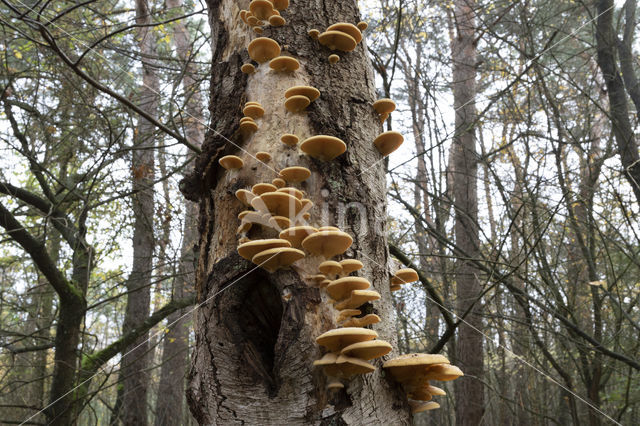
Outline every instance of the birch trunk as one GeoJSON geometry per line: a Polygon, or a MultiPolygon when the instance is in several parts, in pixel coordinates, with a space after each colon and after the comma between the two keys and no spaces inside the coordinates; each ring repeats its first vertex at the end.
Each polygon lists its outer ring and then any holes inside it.
{"type": "Polygon", "coordinates": [[[291,268],[271,274],[240,258],[236,250],[237,214],[244,209],[234,196],[234,191],[276,178],[278,169],[299,164],[312,170],[311,177],[297,186],[314,202],[310,224],[319,226],[334,225],[351,234],[355,242],[345,256],[358,259],[365,264],[362,274],[383,297],[368,308],[384,320],[373,326],[381,338],[395,345],[395,331],[387,267],[385,180],[382,158],[372,143],[382,127],[371,105],[374,100],[374,79],[364,43],[332,66],[327,59],[331,52],[306,35],[311,27],[321,30],[338,21],[355,23],[360,20],[355,0],[293,2],[282,14],[287,20],[286,27],[266,28],[263,35],[277,40],[287,54],[298,58],[302,67],[293,74],[274,73],[265,63],[251,76],[240,73],[240,66],[248,60],[246,48],[254,35],[238,16],[241,9],[248,8],[249,1],[208,0],[213,47],[211,102],[212,131],[208,133],[195,173],[184,181],[181,188],[188,197],[200,200],[200,253],[196,282],[200,305],[195,322],[196,343],[187,397],[194,417],[200,424],[409,424],[410,417],[404,394],[381,371],[382,358],[373,363],[379,368],[369,375],[357,377],[336,394],[327,394],[325,376],[311,365],[322,353],[314,338],[336,326],[326,295],[304,279],[315,273],[320,259],[309,255],[291,268]],[[283,133],[295,133],[301,140],[320,133],[339,137],[347,143],[347,152],[331,162],[317,162],[278,141],[283,133]],[[284,90],[296,85],[314,85],[322,94],[302,115],[285,112],[284,90]],[[245,101],[259,101],[266,111],[256,134],[243,139],[237,130],[245,101]],[[219,156],[232,153],[241,156],[246,164],[238,172],[224,173],[218,166],[219,156]],[[266,167],[250,157],[260,150],[270,152],[274,159],[266,167]]]}

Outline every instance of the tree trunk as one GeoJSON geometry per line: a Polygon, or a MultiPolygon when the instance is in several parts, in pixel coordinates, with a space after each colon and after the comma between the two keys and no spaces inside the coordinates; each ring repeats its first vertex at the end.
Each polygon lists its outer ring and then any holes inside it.
{"type": "Polygon", "coordinates": [[[306,35],[310,28],[323,29],[334,22],[359,22],[356,0],[292,2],[283,13],[288,25],[277,28],[266,27],[263,35],[274,39],[301,62],[301,68],[290,75],[271,71],[266,63],[259,66],[256,73],[247,77],[239,68],[247,59],[246,47],[254,35],[239,17],[238,2],[230,0],[208,0],[213,43],[211,110],[213,132],[209,132],[195,173],[182,183],[183,192],[192,197],[200,195],[200,253],[196,283],[201,306],[195,320],[196,340],[187,398],[193,415],[202,424],[351,424],[410,423],[409,409],[402,391],[381,372],[382,359],[375,360],[376,372],[352,379],[344,389],[329,395],[324,374],[311,364],[323,354],[314,338],[336,326],[326,295],[304,278],[316,273],[320,258],[309,255],[289,269],[269,274],[239,257],[236,250],[237,214],[243,209],[233,192],[278,177],[274,170],[296,165],[308,167],[313,175],[298,186],[314,203],[310,221],[313,226],[334,225],[351,234],[355,241],[345,256],[359,259],[365,264],[362,274],[383,297],[368,308],[384,320],[373,326],[381,339],[396,343],[387,266],[385,182],[382,159],[372,143],[382,128],[371,105],[374,100],[374,79],[363,42],[334,66],[326,60],[331,52],[306,35]],[[295,133],[302,140],[319,133],[340,137],[347,145],[347,152],[330,162],[315,161],[278,141],[283,133],[295,133]],[[287,113],[283,105],[285,90],[296,85],[314,85],[322,94],[304,113],[287,113]],[[244,101],[259,101],[266,112],[255,135],[243,138],[237,130],[244,101]],[[246,165],[238,171],[224,173],[218,166],[218,156],[233,153],[242,157],[246,165]],[[266,165],[259,163],[248,154],[267,150],[274,158],[266,165]]]}
{"type": "MultiPolygon", "coordinates": [[[[184,311],[180,310],[169,316],[167,320],[171,324],[163,342],[163,353],[161,375],[157,400],[155,425],[177,425],[183,422],[185,379],[187,365],[189,336],[187,323],[189,318],[182,318],[184,311]]],[[[185,127],[187,138],[192,145],[201,147],[204,137],[203,116],[202,112],[203,104],[197,79],[197,70],[190,57],[192,45],[187,28],[181,20],[173,26],[173,38],[177,53],[184,67],[183,85],[186,102],[185,127]]],[[[195,278],[195,261],[194,250],[197,243],[197,204],[185,199],[185,215],[181,253],[182,255],[177,276],[173,283],[173,299],[181,299],[188,293],[194,291],[193,285],[195,278]]],[[[173,10],[182,10],[182,0],[166,0],[166,7],[173,10]]]]}
{"type": "MultiPolygon", "coordinates": [[[[139,325],[149,316],[150,302],[150,288],[153,265],[154,237],[153,231],[154,213],[153,171],[154,163],[155,127],[149,122],[141,117],[134,135],[135,148],[132,152],[132,176],[134,194],[132,198],[134,217],[133,254],[133,267],[127,283],[128,294],[123,333],[127,333],[139,325]]],[[[122,393],[120,418],[125,425],[147,425],[147,396],[148,380],[147,369],[148,334],[145,333],[126,349],[121,362],[122,393]]],[[[152,21],[147,0],[136,0],[136,22],[140,25],[148,25],[140,27],[137,35],[143,67],[143,83],[140,89],[140,107],[154,117],[158,114],[158,99],[159,83],[155,68],[151,58],[155,57],[156,39],[150,26],[152,21]]]]}
{"type": "MultiPolygon", "coordinates": [[[[464,252],[466,257],[474,259],[479,257],[477,181],[477,159],[475,133],[476,111],[475,107],[476,85],[475,9],[477,3],[473,0],[455,0],[454,6],[456,33],[452,43],[453,88],[455,116],[455,131],[453,143],[454,170],[455,232],[457,246],[464,252]]],[[[456,425],[477,425],[481,423],[484,411],[484,401],[482,380],[483,372],[483,335],[477,331],[483,329],[480,303],[477,299],[481,291],[480,284],[477,276],[479,272],[468,259],[458,259],[456,274],[457,314],[463,315],[470,310],[469,314],[459,328],[458,339],[456,343],[456,362],[466,375],[454,383],[456,402],[456,425]]]]}

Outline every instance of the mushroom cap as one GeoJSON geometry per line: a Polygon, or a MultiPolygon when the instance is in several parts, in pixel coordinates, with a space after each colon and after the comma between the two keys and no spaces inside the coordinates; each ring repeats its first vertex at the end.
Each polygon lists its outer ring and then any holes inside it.
{"type": "Polygon", "coordinates": [[[318,231],[339,231],[341,230],[337,227],[331,226],[324,226],[319,228],[318,227],[318,231]]]}
{"type": "Polygon", "coordinates": [[[254,119],[250,117],[246,117],[246,116],[240,119],[240,124],[247,122],[253,122],[255,123],[254,119]]]}
{"type": "Polygon", "coordinates": [[[438,354],[430,354],[412,353],[399,356],[384,363],[383,368],[389,371],[395,381],[402,383],[409,382],[414,380],[421,381],[427,380],[425,377],[430,368],[436,365],[449,363],[448,359],[442,355],[438,354]]]}
{"type": "Polygon", "coordinates": [[[289,228],[291,224],[291,220],[289,218],[282,216],[273,216],[269,218],[268,222],[270,226],[280,231],[281,230],[289,228]]]}
{"type": "Polygon", "coordinates": [[[330,297],[335,300],[338,301],[348,298],[353,290],[363,290],[368,289],[371,285],[367,279],[360,277],[345,277],[333,281],[327,288],[327,292],[330,297]]]}
{"type": "Polygon", "coordinates": [[[300,95],[295,95],[287,98],[284,104],[287,110],[294,113],[304,111],[310,104],[310,100],[306,96],[300,95]]]}
{"type": "Polygon", "coordinates": [[[337,255],[342,254],[350,247],[353,242],[352,237],[347,233],[340,231],[319,231],[305,238],[302,243],[302,247],[309,252],[316,255],[320,255],[327,259],[337,255]]]}
{"type": "Polygon", "coordinates": [[[256,70],[253,64],[248,63],[241,65],[241,72],[245,73],[246,74],[250,74],[255,73],[256,70]]]}
{"type": "Polygon", "coordinates": [[[255,26],[252,28],[255,33],[258,34],[262,34],[264,31],[262,27],[258,26],[255,26]]]}
{"type": "Polygon", "coordinates": [[[307,97],[311,102],[315,101],[320,95],[320,91],[312,86],[294,86],[285,91],[285,98],[289,98],[293,96],[300,95],[307,97]]]}
{"type": "Polygon", "coordinates": [[[335,63],[339,62],[340,58],[340,56],[336,54],[331,54],[328,58],[328,59],[331,64],[335,64],[335,63]]]}
{"type": "Polygon", "coordinates": [[[330,280],[326,279],[319,283],[319,286],[320,288],[324,288],[328,286],[331,282],[330,280]]]}
{"type": "Polygon", "coordinates": [[[388,98],[384,98],[378,100],[373,103],[373,107],[375,111],[379,114],[388,114],[392,112],[396,109],[396,105],[394,101],[388,98]]]}
{"type": "Polygon", "coordinates": [[[464,373],[457,366],[451,365],[447,362],[442,364],[433,365],[427,372],[426,377],[427,380],[450,381],[456,379],[461,376],[464,376],[464,373]]]}
{"type": "Polygon", "coordinates": [[[365,374],[375,371],[375,367],[367,362],[363,360],[356,357],[350,357],[342,354],[338,356],[336,362],[336,366],[340,369],[340,373],[339,377],[343,377],[348,378],[354,375],[365,374]]]}
{"type": "Polygon", "coordinates": [[[279,238],[286,240],[290,243],[292,247],[301,248],[302,246],[302,242],[306,237],[318,231],[316,229],[310,226],[294,226],[284,230],[279,234],[279,238]]]}
{"type": "Polygon", "coordinates": [[[227,170],[234,169],[241,169],[244,164],[243,160],[239,157],[234,155],[228,155],[219,159],[219,164],[224,168],[227,170]]]}
{"type": "Polygon", "coordinates": [[[335,137],[324,135],[317,135],[304,140],[300,145],[300,149],[308,155],[314,158],[324,161],[330,161],[332,160],[346,151],[346,144],[340,139],[335,137]]]}
{"type": "Polygon", "coordinates": [[[250,11],[246,10],[242,9],[244,10],[240,10],[239,15],[242,20],[246,23],[247,23],[247,12],[249,12],[250,11]]]}
{"type": "Polygon", "coordinates": [[[380,123],[384,123],[389,117],[390,114],[388,113],[382,113],[384,114],[380,114],[379,117],[380,123]]]}
{"type": "Polygon", "coordinates": [[[245,236],[243,237],[238,240],[238,244],[241,244],[251,241],[248,237],[245,236]]]}
{"type": "Polygon", "coordinates": [[[256,157],[259,161],[264,162],[269,162],[272,158],[272,157],[269,153],[260,151],[256,153],[256,157]]]}
{"type": "Polygon", "coordinates": [[[300,200],[301,200],[303,196],[303,192],[295,188],[291,187],[283,187],[285,188],[280,188],[275,192],[283,192],[293,196],[300,200]]]}
{"type": "Polygon", "coordinates": [[[360,31],[364,31],[368,28],[368,24],[364,21],[361,21],[356,25],[360,31]]]}
{"type": "Polygon", "coordinates": [[[400,285],[391,285],[390,287],[390,291],[393,292],[398,291],[402,289],[402,286],[400,285]]]}
{"type": "Polygon", "coordinates": [[[383,356],[390,352],[392,349],[392,345],[385,341],[375,339],[377,340],[373,340],[355,343],[342,349],[341,354],[344,355],[365,360],[369,360],[383,356]]]}
{"type": "Polygon", "coordinates": [[[274,185],[278,189],[283,187],[286,185],[286,181],[284,179],[280,178],[274,178],[272,181],[272,185],[274,185]]]}
{"type": "Polygon", "coordinates": [[[281,16],[273,14],[268,20],[270,25],[276,27],[284,26],[286,24],[286,20],[281,16]]]}
{"type": "Polygon", "coordinates": [[[265,111],[261,106],[254,104],[249,104],[243,109],[243,113],[244,115],[252,118],[252,119],[256,119],[260,118],[264,115],[265,111]]]}
{"type": "Polygon", "coordinates": [[[326,279],[324,275],[320,274],[315,274],[317,275],[308,276],[305,278],[312,281],[316,283],[318,283],[326,279]]]}
{"type": "Polygon", "coordinates": [[[331,330],[324,333],[316,338],[316,342],[320,345],[325,347],[332,352],[338,352],[345,347],[355,343],[372,340],[378,337],[378,333],[373,330],[362,328],[348,327],[346,328],[340,328],[331,330]]]}
{"type": "Polygon", "coordinates": [[[360,43],[362,40],[362,34],[360,30],[357,26],[350,23],[340,22],[332,25],[327,28],[327,31],[340,31],[349,35],[354,39],[356,43],[360,43]]]}
{"type": "Polygon", "coordinates": [[[265,219],[261,213],[253,211],[243,211],[238,215],[238,219],[245,223],[252,223],[264,225],[268,225],[268,220],[265,219]]]}
{"type": "Polygon", "coordinates": [[[308,35],[313,39],[317,40],[320,33],[320,31],[316,29],[312,29],[308,31],[308,35]]]}
{"type": "Polygon", "coordinates": [[[381,134],[374,140],[374,144],[378,150],[383,156],[387,156],[398,148],[402,144],[404,140],[403,136],[399,132],[393,131],[388,131],[381,134]]]}
{"type": "Polygon", "coordinates": [[[289,0],[272,0],[273,5],[274,9],[278,10],[282,10],[286,9],[289,5],[289,0]]]}
{"type": "Polygon", "coordinates": [[[258,130],[258,127],[256,123],[251,118],[247,117],[247,120],[243,121],[241,119],[240,126],[240,130],[246,132],[254,132],[258,130]]]}
{"type": "Polygon", "coordinates": [[[265,37],[260,37],[251,41],[248,46],[248,52],[250,57],[257,62],[262,63],[266,62],[280,55],[281,50],[279,44],[275,40],[265,37]]]}
{"type": "Polygon", "coordinates": [[[235,194],[236,198],[240,201],[246,206],[250,206],[250,203],[252,199],[256,196],[255,194],[245,189],[238,189],[235,194]]]}
{"type": "Polygon", "coordinates": [[[252,0],[249,6],[251,12],[257,19],[263,20],[267,19],[274,14],[274,8],[272,2],[268,0],[252,0]]]}
{"type": "Polygon", "coordinates": [[[240,256],[248,260],[252,260],[255,255],[261,252],[272,248],[283,247],[290,247],[291,245],[288,241],[281,239],[263,239],[261,240],[255,240],[239,245],[237,249],[240,256]]]}
{"type": "Polygon", "coordinates": [[[264,212],[269,211],[272,215],[283,216],[290,218],[294,217],[299,213],[302,208],[302,204],[298,199],[291,195],[283,192],[266,192],[255,198],[251,202],[251,204],[256,210],[264,212]]]}
{"type": "Polygon", "coordinates": [[[355,290],[351,292],[350,297],[336,304],[334,307],[339,310],[357,308],[365,303],[376,300],[379,300],[381,297],[377,291],[373,290],[355,290]]]}
{"type": "Polygon", "coordinates": [[[353,318],[347,320],[341,325],[345,327],[366,327],[366,326],[378,323],[382,320],[378,315],[374,314],[368,314],[363,317],[353,318]]]}
{"type": "Polygon", "coordinates": [[[295,183],[301,182],[309,178],[311,174],[310,170],[304,167],[298,166],[292,166],[281,170],[279,173],[280,176],[288,182],[295,183]]]}
{"type": "Polygon", "coordinates": [[[247,24],[251,26],[255,26],[260,24],[260,20],[256,17],[251,14],[247,14],[246,16],[247,20],[247,24]]]}
{"type": "Polygon", "coordinates": [[[348,34],[341,31],[327,31],[318,35],[318,40],[321,44],[326,46],[332,50],[338,50],[348,52],[352,51],[356,48],[357,44],[356,40],[348,34]]]}
{"type": "Polygon", "coordinates": [[[391,285],[399,285],[414,282],[419,280],[418,273],[414,269],[410,268],[406,268],[396,271],[391,281],[391,285]]]}
{"type": "Polygon", "coordinates": [[[313,364],[315,366],[322,366],[334,364],[337,360],[339,354],[331,352],[327,353],[320,359],[314,361],[313,364]]]}
{"type": "Polygon", "coordinates": [[[339,262],[342,268],[342,274],[347,275],[348,275],[352,272],[362,269],[364,265],[363,266],[362,262],[356,259],[345,259],[339,262]]]}
{"type": "Polygon", "coordinates": [[[428,401],[432,400],[432,394],[427,390],[425,386],[419,387],[404,387],[408,398],[419,401],[428,401]]]}
{"type": "Polygon", "coordinates": [[[339,312],[337,320],[339,322],[361,314],[362,313],[360,310],[356,309],[347,309],[339,311],[339,312]]]}
{"type": "Polygon", "coordinates": [[[341,273],[342,269],[341,264],[335,261],[328,260],[323,262],[318,266],[318,270],[322,273],[326,275],[335,275],[341,273]]]}
{"type": "Polygon", "coordinates": [[[437,409],[441,407],[438,403],[434,401],[424,402],[413,401],[409,401],[412,410],[412,414],[416,414],[422,412],[437,409]]]}
{"type": "Polygon", "coordinates": [[[276,71],[283,72],[292,72],[299,69],[300,65],[298,60],[292,57],[288,56],[278,56],[270,61],[269,64],[270,68],[276,71]]]}
{"type": "Polygon", "coordinates": [[[304,258],[305,254],[300,250],[294,248],[284,247],[277,247],[279,248],[268,249],[257,254],[252,258],[252,262],[273,273],[277,270],[289,266],[298,260],[304,258]]]}
{"type": "Polygon", "coordinates": [[[253,186],[251,192],[257,196],[259,196],[265,193],[270,192],[274,192],[278,189],[274,185],[267,183],[258,183],[253,186]]]}
{"type": "Polygon", "coordinates": [[[429,384],[429,385],[426,386],[427,391],[433,395],[441,396],[445,396],[446,394],[446,392],[442,389],[438,387],[434,386],[433,386],[429,384]]]}
{"type": "Polygon", "coordinates": [[[281,142],[289,146],[294,146],[298,144],[299,139],[296,135],[292,134],[285,134],[281,136],[281,142]]]}
{"type": "Polygon", "coordinates": [[[303,206],[303,211],[306,211],[312,208],[313,206],[313,202],[309,199],[304,198],[300,200],[303,206]]]}

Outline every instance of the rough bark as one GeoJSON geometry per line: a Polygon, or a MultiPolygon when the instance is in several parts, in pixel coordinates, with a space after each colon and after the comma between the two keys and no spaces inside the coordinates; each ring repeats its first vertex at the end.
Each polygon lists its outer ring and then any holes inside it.
{"type": "MultiPolygon", "coordinates": [[[[150,304],[150,286],[152,275],[154,243],[153,231],[154,203],[153,178],[155,134],[155,126],[144,118],[140,118],[134,136],[135,148],[132,152],[132,187],[136,192],[132,199],[134,217],[133,260],[132,270],[127,281],[128,296],[123,330],[125,334],[140,325],[149,316],[150,304]]],[[[120,417],[123,423],[129,425],[147,425],[147,399],[148,377],[146,372],[148,347],[147,333],[143,333],[124,353],[121,363],[122,393],[120,417]]],[[[152,116],[157,118],[159,82],[155,67],[151,60],[155,55],[156,39],[150,26],[152,19],[147,0],[136,0],[136,24],[148,26],[139,27],[137,38],[142,60],[143,80],[139,93],[140,107],[152,116]]]]}
{"type": "MultiPolygon", "coordinates": [[[[457,245],[471,259],[479,258],[478,204],[477,193],[477,159],[475,130],[476,120],[475,98],[476,92],[475,0],[455,0],[454,5],[456,33],[452,43],[453,90],[455,115],[455,131],[453,143],[454,168],[455,236],[457,245]]],[[[470,314],[459,327],[456,345],[456,362],[465,373],[465,377],[455,381],[454,385],[456,402],[456,425],[477,425],[481,423],[484,411],[484,401],[482,380],[483,374],[483,335],[477,331],[483,328],[480,303],[477,299],[481,290],[478,276],[479,272],[470,259],[457,259],[456,278],[457,314],[461,315],[470,310],[470,314]]]]}
{"type": "Polygon", "coordinates": [[[270,274],[241,259],[236,252],[237,215],[243,208],[233,195],[235,190],[277,177],[273,169],[302,164],[312,170],[312,177],[296,187],[304,190],[314,203],[311,224],[339,226],[354,237],[354,244],[345,256],[359,258],[365,265],[361,275],[367,277],[383,298],[367,308],[384,319],[373,327],[382,338],[395,344],[394,319],[390,301],[385,230],[386,213],[383,164],[372,142],[382,128],[370,105],[375,100],[374,81],[364,42],[333,66],[326,61],[330,52],[305,35],[310,28],[324,29],[333,22],[359,22],[356,1],[317,0],[291,3],[283,15],[288,21],[285,27],[265,29],[265,36],[273,38],[301,63],[301,69],[289,75],[271,72],[266,64],[248,78],[239,68],[247,59],[246,47],[254,35],[238,16],[240,9],[248,7],[248,1],[212,0],[208,2],[214,47],[210,105],[213,131],[208,133],[195,173],[182,184],[184,194],[200,200],[200,254],[196,280],[200,307],[195,321],[196,337],[188,395],[191,411],[200,424],[408,424],[409,414],[403,393],[377,369],[375,373],[353,379],[345,389],[332,396],[326,393],[324,375],[311,365],[322,354],[314,338],[336,325],[325,295],[304,279],[316,270],[320,258],[308,256],[289,270],[270,274]],[[347,152],[329,163],[313,160],[278,142],[282,133],[296,133],[302,140],[317,133],[340,137],[347,145],[347,152]],[[302,114],[287,113],[283,105],[285,89],[300,84],[314,85],[323,94],[302,114]],[[266,111],[256,135],[244,138],[237,132],[244,101],[259,101],[266,111]],[[216,166],[219,156],[234,152],[246,161],[243,170],[225,174],[216,166]],[[274,156],[268,167],[256,162],[246,152],[253,153],[266,150],[274,156]],[[359,213],[339,207],[357,200],[363,206],[359,213]]]}
{"type": "MultiPolygon", "coordinates": [[[[162,368],[157,400],[155,426],[182,424],[185,404],[184,390],[188,359],[188,317],[182,318],[185,312],[177,311],[166,319],[170,326],[163,343],[162,368]]],[[[191,59],[192,44],[186,27],[182,21],[178,21],[173,28],[173,39],[176,51],[183,65],[183,85],[185,101],[185,127],[187,139],[191,144],[200,148],[204,140],[204,118],[202,112],[203,104],[197,79],[197,70],[191,59]]],[[[181,252],[181,257],[178,274],[173,283],[172,298],[179,299],[194,291],[195,271],[195,247],[197,243],[197,204],[185,199],[185,214],[181,252]]],[[[179,11],[182,7],[182,0],[167,0],[166,4],[169,9],[179,11]]]]}

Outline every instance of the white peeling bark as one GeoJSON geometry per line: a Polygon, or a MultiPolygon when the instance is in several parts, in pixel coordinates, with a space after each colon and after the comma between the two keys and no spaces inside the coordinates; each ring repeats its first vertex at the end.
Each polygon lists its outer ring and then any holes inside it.
{"type": "Polygon", "coordinates": [[[336,225],[353,236],[354,244],[344,257],[361,259],[365,266],[359,275],[367,278],[383,298],[365,308],[381,316],[382,322],[373,326],[381,338],[395,345],[395,320],[391,305],[387,266],[385,182],[383,162],[372,143],[382,128],[371,105],[375,99],[374,80],[363,42],[336,65],[330,65],[327,58],[331,52],[306,35],[309,28],[323,29],[338,21],[357,23],[360,19],[355,1],[316,0],[292,3],[282,14],[288,22],[285,27],[266,29],[263,35],[279,41],[284,53],[300,60],[301,69],[290,75],[271,71],[265,63],[249,77],[240,72],[240,66],[249,60],[245,49],[254,35],[238,16],[241,8],[248,8],[249,1],[209,0],[209,13],[214,43],[211,103],[212,130],[208,134],[195,173],[180,186],[187,197],[200,199],[200,256],[197,274],[199,302],[208,301],[199,309],[196,321],[196,341],[188,397],[193,416],[202,424],[408,424],[410,417],[404,394],[380,369],[385,358],[373,361],[378,368],[374,373],[351,380],[345,390],[330,395],[325,391],[326,377],[311,364],[323,353],[314,338],[335,326],[333,309],[327,304],[326,295],[304,280],[307,275],[317,274],[318,257],[308,256],[289,270],[269,274],[237,256],[237,214],[244,209],[234,196],[235,190],[261,182],[271,182],[283,167],[298,165],[311,169],[312,177],[296,187],[305,191],[313,203],[311,225],[336,225]],[[321,133],[341,138],[347,145],[347,152],[331,162],[318,162],[279,142],[281,134],[294,133],[301,139],[321,133]],[[288,113],[284,107],[284,90],[299,84],[311,85],[321,90],[321,96],[302,114],[288,113]],[[246,101],[259,101],[266,111],[255,134],[244,138],[237,129],[246,101]],[[240,171],[225,172],[216,161],[225,154],[239,155],[246,163],[240,171]],[[258,151],[267,151],[274,157],[267,167],[251,158],[258,151]],[[343,207],[354,202],[346,212],[343,207]]]}

